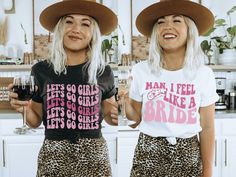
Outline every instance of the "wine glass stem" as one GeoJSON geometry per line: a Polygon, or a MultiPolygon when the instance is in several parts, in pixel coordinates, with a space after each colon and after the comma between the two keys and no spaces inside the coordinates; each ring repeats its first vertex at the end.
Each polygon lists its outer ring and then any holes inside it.
{"type": "Polygon", "coordinates": [[[23,106],[23,127],[26,127],[26,108],[27,107],[23,106]]]}
{"type": "Polygon", "coordinates": [[[126,120],[126,116],[125,103],[125,97],[123,95],[122,100],[122,116],[123,120],[126,120]]]}

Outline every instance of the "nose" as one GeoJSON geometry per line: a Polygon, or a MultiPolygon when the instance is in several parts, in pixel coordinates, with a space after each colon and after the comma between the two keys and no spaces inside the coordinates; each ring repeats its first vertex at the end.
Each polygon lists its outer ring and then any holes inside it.
{"type": "Polygon", "coordinates": [[[76,34],[81,33],[81,27],[80,23],[75,23],[72,28],[72,32],[76,34]]]}
{"type": "Polygon", "coordinates": [[[165,30],[166,29],[170,29],[174,26],[173,25],[171,21],[166,21],[163,26],[165,30]]]}

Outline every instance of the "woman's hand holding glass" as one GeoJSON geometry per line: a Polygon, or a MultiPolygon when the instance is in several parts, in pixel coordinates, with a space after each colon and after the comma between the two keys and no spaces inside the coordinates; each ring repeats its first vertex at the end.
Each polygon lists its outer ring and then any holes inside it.
{"type": "Polygon", "coordinates": [[[17,111],[21,113],[23,113],[23,126],[21,127],[16,128],[15,133],[20,134],[25,134],[29,133],[29,129],[26,124],[26,118],[27,120],[26,114],[26,110],[30,100],[35,92],[35,86],[34,77],[29,75],[20,75],[22,76],[18,76],[14,77],[14,80],[12,85],[11,83],[8,87],[10,91],[10,95],[9,93],[10,99],[11,101],[10,102],[11,106],[17,111]]]}
{"type": "Polygon", "coordinates": [[[118,73],[118,94],[119,100],[118,102],[120,106],[121,118],[119,122],[119,125],[128,125],[133,124],[133,121],[129,121],[127,118],[126,113],[126,103],[129,98],[128,96],[130,85],[132,80],[131,76],[130,69],[126,69],[128,70],[119,70],[118,73]]]}

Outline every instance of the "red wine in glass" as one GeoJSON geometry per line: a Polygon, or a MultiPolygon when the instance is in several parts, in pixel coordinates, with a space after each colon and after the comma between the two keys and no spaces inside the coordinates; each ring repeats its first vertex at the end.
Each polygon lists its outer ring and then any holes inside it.
{"type": "Polygon", "coordinates": [[[34,93],[34,86],[28,84],[26,85],[17,85],[13,86],[13,92],[17,93],[18,95],[18,99],[21,101],[26,101],[31,99],[34,93]]]}
{"type": "MultiPolygon", "coordinates": [[[[27,101],[31,99],[35,91],[35,88],[34,77],[29,75],[25,75],[21,76],[18,76],[14,77],[13,88],[13,92],[17,93],[18,94],[18,98],[17,99],[21,101],[27,101]]],[[[29,129],[26,124],[26,108],[27,107],[23,106],[23,126],[21,127],[16,128],[15,133],[20,134],[25,134],[29,133],[29,129]]]]}

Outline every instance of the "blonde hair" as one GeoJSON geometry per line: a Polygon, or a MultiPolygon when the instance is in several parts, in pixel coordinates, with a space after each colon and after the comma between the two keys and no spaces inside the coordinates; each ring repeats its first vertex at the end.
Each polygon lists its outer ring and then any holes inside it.
{"type": "MultiPolygon", "coordinates": [[[[198,30],[194,22],[189,18],[185,16],[184,15],[184,19],[188,28],[187,41],[186,45],[186,49],[184,61],[184,68],[183,66],[184,72],[185,72],[187,77],[193,78],[195,75],[197,70],[200,66],[204,64],[204,54],[201,49],[200,46],[198,39],[198,35],[199,36],[198,30]]],[[[149,52],[149,56],[148,61],[153,72],[157,73],[159,75],[161,74],[161,70],[163,66],[164,63],[163,58],[163,51],[159,43],[158,44],[158,39],[157,30],[158,24],[157,21],[153,27],[150,43],[149,52]]]]}
{"type": "MultiPolygon", "coordinates": [[[[87,58],[88,56],[88,62],[84,65],[83,70],[88,73],[88,82],[91,84],[97,84],[97,76],[102,74],[104,70],[105,66],[105,63],[102,56],[101,49],[101,33],[99,27],[97,23],[94,19],[90,17],[91,20],[93,25],[92,32],[92,38],[88,47],[87,58]]],[[[66,53],[63,46],[64,24],[65,26],[65,17],[62,17],[58,22],[54,29],[54,34],[52,44],[51,52],[49,61],[53,66],[54,72],[59,75],[62,73],[65,74],[67,73],[66,67],[67,57],[66,53]]]]}

